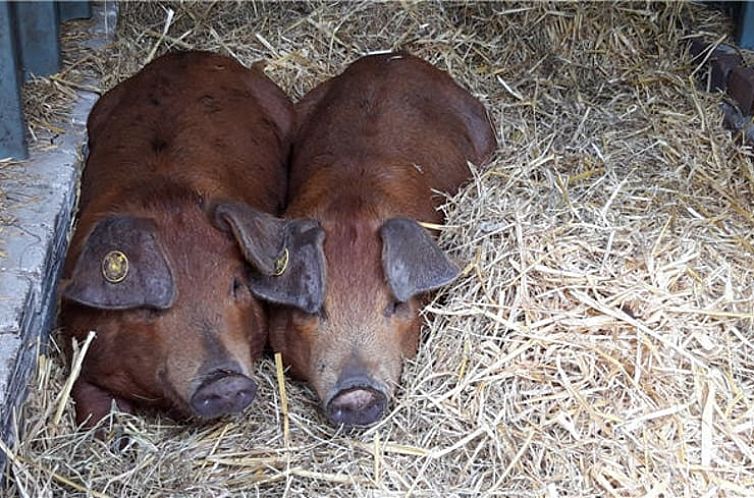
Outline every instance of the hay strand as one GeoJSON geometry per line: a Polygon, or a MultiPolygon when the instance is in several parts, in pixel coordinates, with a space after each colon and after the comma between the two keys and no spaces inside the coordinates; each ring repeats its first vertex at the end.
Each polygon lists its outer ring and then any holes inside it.
{"type": "Polygon", "coordinates": [[[52,422],[53,425],[58,425],[68,404],[68,402],[73,385],[78,378],[85,357],[91,343],[96,336],[96,331],[89,331],[83,345],[79,348],[75,341],[73,347],[74,352],[72,362],[71,370],[66,380],[58,400],[56,402],[57,407],[52,422]]]}
{"type": "Polygon", "coordinates": [[[283,429],[284,439],[286,447],[290,445],[290,426],[288,412],[288,401],[285,383],[284,369],[283,366],[282,357],[280,353],[274,353],[274,359],[276,371],[276,377],[280,399],[280,404],[283,421],[283,429]]]}

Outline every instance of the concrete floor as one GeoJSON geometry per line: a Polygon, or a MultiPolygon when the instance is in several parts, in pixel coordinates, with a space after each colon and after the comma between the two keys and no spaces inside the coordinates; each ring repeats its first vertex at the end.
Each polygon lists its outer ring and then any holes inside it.
{"type": "MultiPolygon", "coordinates": [[[[10,220],[0,231],[0,369],[0,438],[8,447],[12,447],[15,435],[16,413],[26,397],[35,366],[39,349],[45,345],[55,318],[57,281],[67,247],[82,165],[81,148],[86,139],[86,118],[99,95],[89,92],[79,92],[68,122],[61,124],[67,132],[51,139],[55,146],[43,151],[30,151],[30,160],[3,168],[3,190],[6,196],[7,214],[10,220]]],[[[92,26],[90,44],[95,47],[104,45],[113,31],[117,14],[116,5],[95,5],[93,10],[94,22],[92,26]]],[[[0,450],[0,472],[7,456],[0,450]]],[[[87,81],[89,85],[97,86],[98,81],[87,81]]]]}

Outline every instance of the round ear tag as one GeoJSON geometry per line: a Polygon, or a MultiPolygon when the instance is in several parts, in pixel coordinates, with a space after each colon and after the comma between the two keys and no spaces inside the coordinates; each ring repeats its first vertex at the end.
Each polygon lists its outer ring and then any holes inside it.
{"type": "Polygon", "coordinates": [[[129,263],[125,253],[115,250],[107,253],[103,259],[102,264],[102,275],[109,283],[118,283],[123,281],[127,276],[129,269],[129,263]]]}
{"type": "Polygon", "coordinates": [[[286,270],[288,265],[289,259],[289,252],[287,248],[284,248],[283,253],[275,260],[274,265],[274,270],[272,274],[274,276],[279,276],[283,274],[286,270]]]}

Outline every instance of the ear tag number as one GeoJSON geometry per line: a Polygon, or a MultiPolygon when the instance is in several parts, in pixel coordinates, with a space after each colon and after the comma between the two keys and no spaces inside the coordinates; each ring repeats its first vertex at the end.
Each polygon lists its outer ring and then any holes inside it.
{"type": "Polygon", "coordinates": [[[272,274],[274,276],[279,276],[283,274],[286,270],[288,265],[289,259],[289,252],[287,248],[284,248],[283,253],[275,260],[274,265],[274,270],[272,274]]]}
{"type": "Polygon", "coordinates": [[[122,282],[128,274],[129,268],[129,263],[125,253],[115,250],[107,253],[103,259],[102,264],[102,274],[106,281],[114,284],[122,282]]]}

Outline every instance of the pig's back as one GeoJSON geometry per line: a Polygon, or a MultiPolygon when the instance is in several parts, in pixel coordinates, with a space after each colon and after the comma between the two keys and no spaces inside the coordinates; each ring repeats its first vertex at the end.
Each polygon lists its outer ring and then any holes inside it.
{"type": "Polygon", "coordinates": [[[351,65],[345,72],[314,89],[297,106],[298,127],[291,172],[292,191],[300,188],[322,166],[352,170],[353,175],[361,175],[364,165],[405,166],[407,176],[415,176],[411,169],[420,171],[429,188],[452,193],[469,177],[467,162],[483,163],[495,147],[495,138],[484,108],[475,98],[454,82],[450,76],[422,60],[406,54],[383,54],[364,57],[351,65]]]}
{"type": "Polygon", "coordinates": [[[285,160],[292,110],[286,96],[258,69],[247,69],[229,58],[202,52],[187,52],[163,56],[103,96],[92,111],[88,123],[90,153],[82,181],[82,210],[94,198],[105,204],[119,202],[115,193],[108,195],[108,190],[138,195],[139,186],[165,182],[180,184],[197,191],[202,197],[242,200],[258,208],[274,212],[281,203],[285,188],[285,160]],[[283,147],[273,147],[268,144],[279,144],[283,147]]]}

